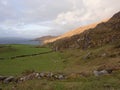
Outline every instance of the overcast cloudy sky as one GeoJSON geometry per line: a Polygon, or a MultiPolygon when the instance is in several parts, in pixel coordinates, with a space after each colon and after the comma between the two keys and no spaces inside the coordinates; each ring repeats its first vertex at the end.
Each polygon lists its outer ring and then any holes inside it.
{"type": "Polygon", "coordinates": [[[0,0],[0,37],[21,37],[34,38],[46,35],[58,35],[68,31],[72,29],[98,21],[112,16],[112,15],[120,10],[120,0],[0,0]]]}

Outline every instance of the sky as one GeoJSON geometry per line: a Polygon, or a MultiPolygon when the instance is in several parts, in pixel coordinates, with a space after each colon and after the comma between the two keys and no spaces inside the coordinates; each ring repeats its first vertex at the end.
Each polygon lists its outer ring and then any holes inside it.
{"type": "Polygon", "coordinates": [[[76,28],[92,23],[100,21],[104,19],[109,18],[114,14],[120,11],[120,0],[0,0],[0,38],[3,37],[14,37],[31,38],[35,38],[48,35],[59,35],[69,31],[76,28]]]}

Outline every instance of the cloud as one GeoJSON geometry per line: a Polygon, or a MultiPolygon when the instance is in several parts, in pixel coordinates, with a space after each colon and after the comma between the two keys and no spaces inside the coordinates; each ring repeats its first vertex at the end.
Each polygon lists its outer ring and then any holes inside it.
{"type": "Polygon", "coordinates": [[[71,10],[68,11],[63,13],[60,13],[54,21],[55,23],[55,27],[57,23],[57,26],[61,26],[64,30],[65,27],[65,30],[63,31],[68,31],[75,28],[76,26],[76,28],[82,26],[82,25],[86,25],[92,23],[100,21],[103,19],[110,18],[112,15],[120,10],[120,4],[119,6],[120,0],[94,0],[70,0],[71,3],[73,3],[73,5],[71,9],[71,10]],[[79,6],[81,6],[80,4],[82,3],[82,7],[79,6]]]}
{"type": "Polygon", "coordinates": [[[53,1],[49,0],[0,0],[0,37],[4,36],[5,37],[9,36],[33,37],[37,37],[50,34],[53,35],[58,35],[71,30],[72,29],[98,21],[112,16],[112,15],[120,10],[120,4],[119,6],[120,0],[76,0],[57,0],[53,1]]]}

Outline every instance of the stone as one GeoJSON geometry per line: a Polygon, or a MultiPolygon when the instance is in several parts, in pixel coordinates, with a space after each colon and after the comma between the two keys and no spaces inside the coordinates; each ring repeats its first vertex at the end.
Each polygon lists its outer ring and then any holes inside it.
{"type": "Polygon", "coordinates": [[[35,73],[35,78],[37,78],[41,75],[39,73],[35,73]]]}
{"type": "Polygon", "coordinates": [[[98,76],[105,75],[109,74],[107,70],[103,70],[99,71],[96,70],[92,72],[95,74],[93,75],[98,76]]]}
{"type": "Polygon", "coordinates": [[[0,81],[2,81],[8,77],[5,76],[0,76],[0,81]]]}
{"type": "Polygon", "coordinates": [[[54,80],[55,79],[58,79],[58,75],[53,75],[54,80]]]}
{"type": "Polygon", "coordinates": [[[52,78],[54,74],[51,72],[47,74],[47,78],[52,78]]]}
{"type": "Polygon", "coordinates": [[[7,84],[13,81],[14,79],[14,77],[12,76],[10,76],[6,78],[3,82],[7,84]]]}
{"type": "Polygon", "coordinates": [[[26,79],[26,77],[22,77],[21,76],[20,81],[25,81],[26,79]]]}
{"type": "Polygon", "coordinates": [[[40,73],[40,77],[45,77],[45,73],[40,73]]]}
{"type": "Polygon", "coordinates": [[[65,78],[64,75],[58,75],[58,79],[61,80],[65,78]]]}

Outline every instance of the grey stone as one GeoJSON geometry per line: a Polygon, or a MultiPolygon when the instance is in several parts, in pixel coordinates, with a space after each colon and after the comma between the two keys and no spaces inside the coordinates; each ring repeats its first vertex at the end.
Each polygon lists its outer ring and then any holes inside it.
{"type": "Polygon", "coordinates": [[[12,82],[14,79],[14,77],[12,76],[10,76],[6,78],[3,82],[7,84],[8,83],[12,82]]]}
{"type": "Polygon", "coordinates": [[[40,73],[40,77],[45,77],[45,73],[40,73]]]}
{"type": "Polygon", "coordinates": [[[109,74],[107,70],[103,70],[99,71],[96,70],[94,71],[93,72],[95,76],[99,76],[109,74]]]}
{"type": "Polygon", "coordinates": [[[54,74],[51,72],[47,74],[47,78],[52,78],[54,74]]]}
{"type": "Polygon", "coordinates": [[[26,77],[22,77],[21,76],[20,81],[25,81],[26,79],[26,77]]]}
{"type": "Polygon", "coordinates": [[[5,76],[0,76],[0,81],[2,81],[8,77],[5,76]]]}
{"type": "Polygon", "coordinates": [[[35,73],[35,78],[37,78],[41,75],[39,73],[35,73]]]}
{"type": "Polygon", "coordinates": [[[58,75],[53,75],[54,79],[58,79],[58,75]]]}
{"type": "Polygon", "coordinates": [[[64,79],[64,75],[58,75],[58,79],[60,80],[64,79]]]}

